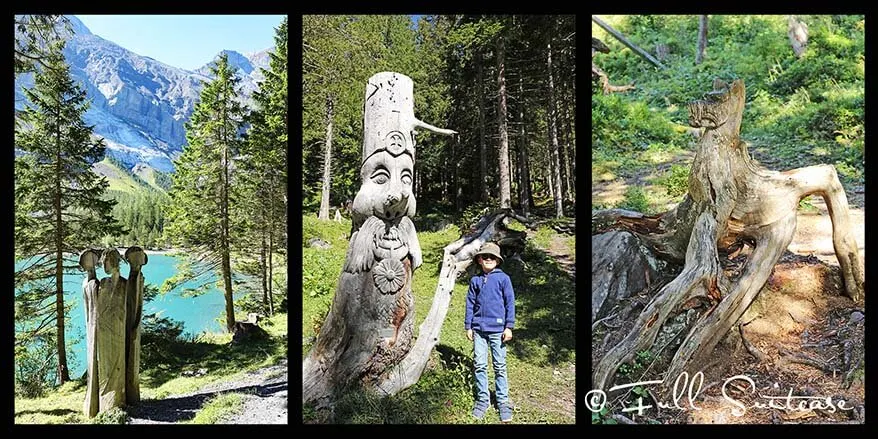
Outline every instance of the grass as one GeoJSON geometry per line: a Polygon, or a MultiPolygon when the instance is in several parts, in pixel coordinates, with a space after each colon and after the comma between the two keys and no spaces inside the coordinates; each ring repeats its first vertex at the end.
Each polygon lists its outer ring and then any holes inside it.
{"type": "MultiPolygon", "coordinates": [[[[228,343],[231,338],[231,334],[205,334],[192,341],[180,340],[164,344],[165,355],[158,357],[150,364],[142,358],[141,371],[141,399],[146,400],[158,400],[196,391],[207,384],[237,380],[247,372],[275,364],[287,356],[286,336],[287,332],[287,314],[276,314],[260,322],[260,326],[271,336],[266,340],[232,345],[228,343]],[[207,368],[208,374],[198,377],[181,376],[182,371],[207,368]]],[[[15,424],[85,424],[95,422],[86,418],[82,413],[85,391],[84,381],[76,380],[59,387],[42,398],[30,399],[15,397],[15,424]]],[[[221,413],[231,406],[230,400],[222,399],[214,407],[206,406],[200,410],[210,409],[203,417],[208,420],[211,412],[221,413]]],[[[109,414],[104,421],[118,419],[109,414]]]]}
{"type": "MultiPolygon", "coordinates": [[[[529,239],[522,259],[527,263],[527,269],[515,261],[509,261],[502,267],[511,277],[516,293],[516,327],[513,341],[508,345],[507,358],[510,398],[517,407],[513,423],[573,423],[575,359],[575,294],[573,282],[560,268],[558,264],[540,249],[558,236],[549,227],[542,227],[529,239]]],[[[499,416],[493,407],[483,421],[477,421],[470,416],[473,402],[471,342],[467,340],[463,325],[468,274],[458,279],[438,343],[419,382],[412,387],[392,397],[380,398],[355,390],[348,392],[337,403],[334,417],[305,405],[302,419],[307,423],[450,423],[472,424],[499,423],[499,416]]],[[[415,317],[416,331],[429,310],[438,280],[439,266],[445,246],[459,238],[459,228],[449,227],[441,231],[417,233],[425,262],[414,275],[415,317]]],[[[303,336],[307,339],[315,334],[314,322],[328,308],[341,268],[339,263],[336,272],[323,281],[334,285],[332,294],[313,297],[303,290],[303,336]]],[[[332,245],[321,258],[304,259],[303,273],[318,269],[319,261],[332,261],[346,251],[347,241],[330,241],[332,245]]],[[[330,221],[323,224],[304,217],[305,235],[332,237],[341,229],[330,221]]],[[[311,349],[311,343],[303,343],[303,356],[311,349]]],[[[574,238],[563,236],[563,243],[574,243],[574,238]]],[[[489,382],[493,388],[493,372],[489,366],[489,382]]]]}
{"type": "MultiPolygon", "coordinates": [[[[862,15],[799,16],[809,24],[809,45],[801,60],[795,57],[788,44],[786,17],[765,15],[709,16],[711,35],[704,63],[695,66],[690,44],[697,34],[697,16],[610,15],[601,17],[636,44],[653,53],[657,43],[669,47],[669,55],[663,62],[667,69],[656,70],[593,23],[592,35],[604,41],[611,49],[611,53],[598,55],[594,62],[607,72],[614,84],[636,83],[637,88],[627,93],[615,93],[605,96],[599,91],[592,94],[592,139],[593,143],[592,184],[599,187],[599,207],[613,207],[620,202],[621,192],[612,193],[612,202],[602,201],[609,195],[602,192],[605,185],[622,181],[627,185],[643,187],[649,207],[656,210],[665,203],[675,203],[685,188],[682,169],[671,168],[670,172],[655,172],[656,167],[667,163],[689,165],[691,158],[682,155],[694,138],[687,134],[687,104],[709,91],[714,78],[743,78],[748,92],[740,135],[755,158],[771,169],[779,171],[825,163],[834,165],[847,191],[864,184],[865,121],[864,116],[864,37],[865,19],[862,15]]],[[[630,205],[639,205],[636,192],[625,201],[630,205]]]]}
{"type": "Polygon", "coordinates": [[[242,395],[234,393],[227,393],[216,396],[205,403],[195,417],[187,423],[194,424],[214,424],[226,417],[240,412],[243,406],[243,402],[242,395]]]}

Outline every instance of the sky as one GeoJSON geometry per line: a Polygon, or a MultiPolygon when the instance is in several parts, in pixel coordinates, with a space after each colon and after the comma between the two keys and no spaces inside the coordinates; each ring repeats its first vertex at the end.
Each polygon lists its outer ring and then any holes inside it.
{"type": "Polygon", "coordinates": [[[148,56],[168,65],[189,70],[194,70],[212,61],[214,56],[222,50],[233,50],[244,54],[274,47],[275,28],[283,21],[283,15],[76,15],[92,33],[112,42],[139,55],[148,56]]]}

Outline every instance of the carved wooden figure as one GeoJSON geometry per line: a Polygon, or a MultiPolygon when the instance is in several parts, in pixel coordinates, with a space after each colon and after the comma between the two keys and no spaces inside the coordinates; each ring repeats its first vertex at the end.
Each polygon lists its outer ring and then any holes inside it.
{"type": "Polygon", "coordinates": [[[80,254],[79,265],[86,273],[86,277],[83,281],[83,306],[85,314],[86,324],[87,356],[87,376],[86,393],[83,410],[84,414],[90,418],[95,416],[99,409],[99,390],[97,369],[98,365],[96,346],[97,310],[97,299],[99,283],[96,274],[96,267],[100,259],[101,254],[99,250],[93,249],[87,249],[80,254]]]}
{"type": "Polygon", "coordinates": [[[125,405],[125,357],[126,283],[126,279],[120,276],[119,269],[119,262],[121,258],[118,251],[114,248],[110,248],[103,251],[102,258],[105,272],[110,276],[100,280],[96,304],[97,327],[96,332],[96,345],[98,364],[97,369],[100,401],[99,406],[100,412],[125,405]]]}
{"type": "Polygon", "coordinates": [[[130,268],[126,289],[127,302],[126,315],[126,342],[125,346],[126,360],[125,382],[127,404],[133,404],[140,401],[139,383],[140,339],[141,330],[140,326],[142,315],[144,284],[144,278],[140,268],[148,263],[148,256],[141,247],[133,246],[126,250],[124,257],[130,268]]]}
{"type": "Polygon", "coordinates": [[[415,128],[423,128],[446,135],[456,134],[453,130],[440,129],[420,121],[414,117],[413,81],[400,73],[382,72],[371,77],[367,82],[365,96],[363,155],[361,165],[361,187],[352,204],[352,235],[331,309],[325,320],[312,350],[303,363],[303,402],[314,401],[323,406],[335,391],[352,384],[374,389],[385,378],[385,374],[410,351],[413,333],[414,306],[411,290],[413,272],[422,262],[421,251],[410,215],[414,215],[416,206],[412,189],[415,153],[415,128]]]}

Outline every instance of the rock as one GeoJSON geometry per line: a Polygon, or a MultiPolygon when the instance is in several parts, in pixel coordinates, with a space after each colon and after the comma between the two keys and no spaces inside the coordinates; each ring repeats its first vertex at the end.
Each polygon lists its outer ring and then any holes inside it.
{"type": "Polygon", "coordinates": [[[313,248],[318,248],[326,250],[327,249],[331,248],[331,244],[328,242],[319,238],[311,238],[308,242],[309,246],[313,248]]]}
{"type": "Polygon", "coordinates": [[[865,317],[863,313],[859,311],[853,311],[855,312],[851,313],[849,322],[850,324],[854,324],[859,322],[865,318],[863,317],[865,317]]]}

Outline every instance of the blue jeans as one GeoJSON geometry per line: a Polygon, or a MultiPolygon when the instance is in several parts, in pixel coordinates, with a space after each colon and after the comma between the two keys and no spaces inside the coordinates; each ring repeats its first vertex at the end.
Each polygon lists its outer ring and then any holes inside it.
{"type": "Polygon", "coordinates": [[[508,391],[506,357],[506,346],[502,339],[502,333],[486,333],[474,329],[473,333],[474,345],[474,359],[475,379],[477,395],[477,401],[490,402],[488,387],[487,364],[488,345],[490,345],[495,381],[496,401],[499,406],[508,402],[508,391]]]}

